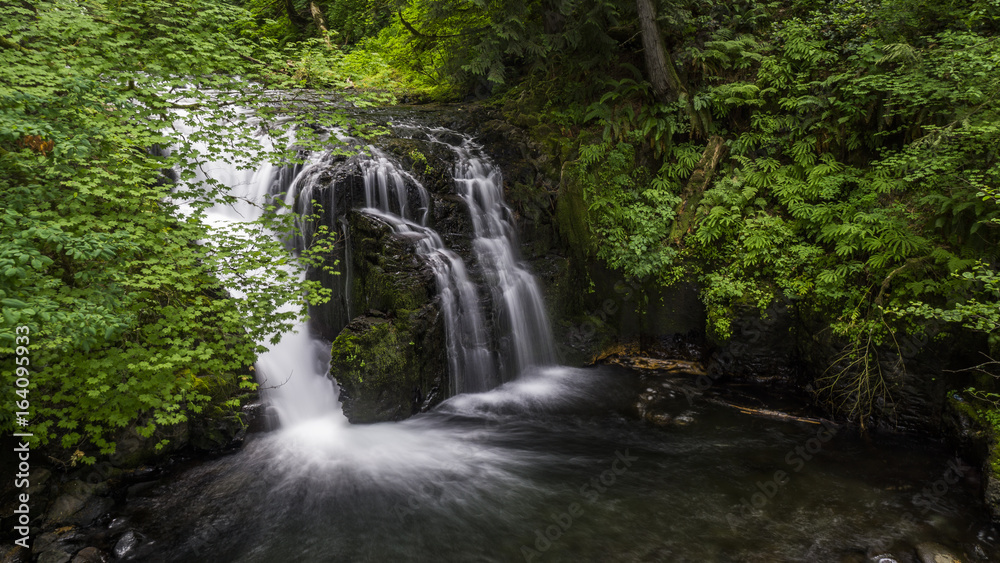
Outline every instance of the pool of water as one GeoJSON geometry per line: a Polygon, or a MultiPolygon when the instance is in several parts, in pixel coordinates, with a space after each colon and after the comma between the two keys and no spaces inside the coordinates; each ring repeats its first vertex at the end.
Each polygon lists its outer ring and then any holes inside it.
{"type": "Polygon", "coordinates": [[[636,396],[648,382],[624,368],[539,368],[492,392],[454,397],[433,411],[399,423],[350,426],[338,412],[282,430],[254,435],[240,452],[179,471],[131,498],[111,525],[115,533],[129,533],[140,540],[123,556],[127,561],[178,562],[611,561],[771,562],[778,561],[877,561],[882,556],[910,562],[917,544],[935,541],[971,561],[1000,561],[997,538],[977,497],[977,472],[943,447],[896,437],[864,437],[849,429],[753,417],[700,398],[689,402],[681,393],[668,406],[674,421],[662,427],[645,423],[630,414],[636,396]]]}

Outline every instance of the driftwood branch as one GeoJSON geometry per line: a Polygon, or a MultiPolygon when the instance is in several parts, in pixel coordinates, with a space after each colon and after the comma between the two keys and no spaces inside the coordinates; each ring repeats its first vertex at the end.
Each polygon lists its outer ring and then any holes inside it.
{"type": "Polygon", "coordinates": [[[1000,378],[1000,375],[987,368],[993,367],[995,369],[1000,370],[1000,362],[985,354],[981,354],[989,360],[978,365],[956,370],[945,369],[943,371],[951,373],[974,372],[979,372],[995,378],[1000,378]]]}
{"type": "Polygon", "coordinates": [[[721,136],[712,136],[708,142],[702,156],[691,175],[681,196],[681,201],[675,211],[676,217],[670,236],[678,244],[681,239],[693,224],[695,208],[702,195],[708,187],[720,162],[726,155],[728,148],[721,136]]]}
{"type": "Polygon", "coordinates": [[[830,426],[830,425],[837,426],[836,424],[829,420],[818,418],[802,417],[768,409],[748,407],[729,403],[718,399],[708,399],[709,402],[722,406],[734,409],[744,414],[783,421],[788,421],[830,426]]]}
{"type": "Polygon", "coordinates": [[[265,62],[245,54],[240,52],[234,49],[232,51],[242,58],[246,60],[262,66],[268,65],[265,62]]]}

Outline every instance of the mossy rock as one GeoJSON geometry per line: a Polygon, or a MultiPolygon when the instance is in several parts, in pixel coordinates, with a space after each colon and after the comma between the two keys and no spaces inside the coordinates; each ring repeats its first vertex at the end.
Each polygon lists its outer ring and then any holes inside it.
{"type": "Polygon", "coordinates": [[[593,242],[593,237],[589,227],[588,212],[588,207],[583,195],[583,188],[576,174],[569,173],[564,176],[559,189],[556,211],[556,220],[566,247],[574,254],[574,258],[582,262],[590,261],[596,253],[593,242]]]}
{"type": "Polygon", "coordinates": [[[948,396],[944,419],[945,428],[951,433],[963,453],[981,462],[983,477],[983,497],[994,522],[1000,522],[1000,447],[996,425],[991,423],[985,410],[956,393],[948,396]]]}
{"type": "Polygon", "coordinates": [[[190,425],[187,421],[169,426],[158,426],[152,436],[146,437],[139,434],[137,428],[141,424],[135,423],[119,433],[116,440],[116,448],[109,458],[110,463],[116,467],[125,468],[134,468],[144,464],[154,462],[178,451],[187,446],[190,440],[190,425]],[[164,443],[164,447],[156,448],[160,443],[164,443]]]}
{"type": "Polygon", "coordinates": [[[341,399],[345,414],[352,423],[365,423],[401,420],[431,407],[442,399],[447,386],[447,362],[445,356],[444,328],[438,317],[437,305],[434,303],[400,317],[390,318],[383,316],[368,315],[356,318],[341,333],[332,344],[331,375],[336,378],[341,388],[341,399]]]}
{"type": "Polygon", "coordinates": [[[440,317],[436,284],[433,271],[416,250],[417,238],[400,235],[379,219],[359,211],[351,211],[348,216],[352,239],[351,296],[352,310],[364,312],[350,321],[336,337],[332,345],[331,374],[341,384],[344,413],[351,422],[360,423],[401,420],[430,407],[446,395],[448,378],[444,326],[440,317]]]}
{"type": "Polygon", "coordinates": [[[371,309],[381,311],[416,310],[431,300],[437,295],[433,274],[417,253],[414,239],[406,239],[395,234],[391,227],[374,217],[358,211],[350,211],[349,218],[352,240],[352,311],[363,311],[371,309]]]}
{"type": "Polygon", "coordinates": [[[431,194],[448,194],[454,191],[454,184],[453,173],[456,157],[453,151],[439,143],[419,138],[383,137],[379,142],[379,147],[396,157],[405,170],[409,171],[431,194]]]}

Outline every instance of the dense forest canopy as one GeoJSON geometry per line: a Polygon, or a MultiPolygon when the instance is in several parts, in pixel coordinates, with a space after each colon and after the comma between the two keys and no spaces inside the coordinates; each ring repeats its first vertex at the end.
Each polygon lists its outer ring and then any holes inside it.
{"type": "MultiPolygon", "coordinates": [[[[33,422],[38,438],[86,454],[113,450],[113,432],[138,422],[146,435],[204,409],[233,408],[231,386],[250,386],[249,367],[263,340],[292,315],[276,313],[283,303],[322,293],[283,268],[283,250],[268,238],[221,237],[215,246],[198,245],[207,227],[184,215],[161,171],[172,168],[193,180],[198,160],[220,158],[232,139],[253,139],[240,108],[260,105],[262,88],[328,88],[351,92],[360,105],[401,99],[486,100],[564,159],[559,214],[582,209],[568,233],[579,256],[602,262],[629,278],[665,286],[683,280],[698,282],[714,334],[725,339],[737,312],[786,300],[845,343],[830,386],[848,415],[863,419],[881,383],[876,355],[900,333],[921,331],[933,319],[974,336],[995,359],[1000,348],[1000,181],[996,155],[1000,140],[1000,4],[986,0],[927,3],[914,0],[741,2],[644,0],[559,0],[488,2],[477,0],[311,0],[183,1],[15,0],[0,2],[0,295],[3,305],[0,346],[4,374],[12,374],[16,326],[30,327],[33,422]],[[269,274],[245,280],[242,298],[223,290],[220,272],[250,272],[267,263],[269,274]],[[183,138],[174,126],[180,109],[202,132],[183,138]],[[194,142],[209,143],[208,154],[193,153],[194,142]],[[177,146],[169,155],[151,148],[177,146]]],[[[193,185],[198,210],[210,205],[220,188],[210,182],[193,185]]],[[[250,145],[240,143],[235,158],[251,159],[250,145]]]]}

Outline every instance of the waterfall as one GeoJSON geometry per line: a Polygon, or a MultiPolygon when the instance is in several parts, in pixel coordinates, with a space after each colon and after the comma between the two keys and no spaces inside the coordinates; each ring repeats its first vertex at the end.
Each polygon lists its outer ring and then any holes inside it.
{"type": "Polygon", "coordinates": [[[557,358],[552,333],[540,288],[534,276],[521,265],[521,259],[517,250],[519,244],[511,210],[504,202],[501,171],[485,155],[482,148],[469,137],[444,128],[432,128],[401,124],[398,128],[410,137],[419,137],[443,145],[455,153],[456,161],[454,172],[455,189],[468,207],[474,231],[473,248],[476,260],[482,270],[491,293],[495,322],[494,332],[499,340],[498,372],[504,381],[510,381],[530,367],[556,364],[557,358]]]}
{"type": "Polygon", "coordinates": [[[426,228],[428,204],[427,192],[413,177],[399,171],[384,154],[369,146],[373,158],[364,164],[367,205],[380,211],[379,216],[401,234],[424,233],[419,252],[431,263],[435,272],[447,329],[452,388],[458,393],[484,391],[511,380],[530,367],[556,363],[557,357],[540,287],[532,274],[522,266],[517,250],[518,242],[510,208],[504,203],[500,170],[493,165],[471,138],[446,129],[401,125],[399,130],[446,146],[455,153],[456,161],[454,172],[455,189],[465,202],[473,227],[473,248],[476,260],[483,272],[496,311],[494,333],[499,338],[497,355],[491,351],[475,286],[470,280],[463,261],[444,247],[438,234],[426,228]],[[417,189],[424,207],[419,227],[408,220],[404,175],[417,189]]]}
{"type": "MultiPolygon", "coordinates": [[[[298,322],[291,331],[284,333],[277,345],[270,345],[267,352],[258,357],[256,367],[263,394],[269,406],[274,409],[281,425],[285,427],[300,425],[318,419],[331,417],[339,423],[346,423],[339,404],[337,387],[329,377],[330,344],[314,334],[306,322],[298,322]]],[[[326,154],[318,158],[312,155],[305,165],[273,168],[268,189],[269,196],[285,195],[285,205],[302,215],[312,214],[311,200],[323,167],[328,163],[326,154]]],[[[300,234],[284,241],[295,252],[299,252],[306,247],[315,231],[309,221],[299,221],[300,234]]],[[[289,305],[286,310],[292,310],[295,306],[289,305]]],[[[300,282],[304,277],[304,273],[300,273],[300,282]]]]}
{"type": "Polygon", "coordinates": [[[380,219],[392,227],[397,234],[417,237],[417,253],[429,263],[435,275],[436,284],[441,300],[441,309],[445,324],[450,383],[456,394],[487,391],[499,383],[496,379],[493,357],[482,318],[477,291],[467,272],[464,262],[460,256],[445,247],[440,235],[433,230],[371,206],[363,211],[380,219]]]}
{"type": "MultiPolygon", "coordinates": [[[[444,144],[455,153],[454,189],[467,208],[473,229],[472,240],[473,257],[489,290],[484,301],[462,257],[444,244],[441,235],[428,225],[432,201],[427,189],[379,149],[339,135],[339,140],[356,148],[354,159],[364,186],[364,206],[359,210],[389,226],[398,235],[414,240],[417,253],[433,271],[445,328],[450,387],[453,394],[484,392],[512,379],[531,366],[554,364],[556,357],[541,292],[533,276],[521,265],[511,210],[503,201],[501,174],[471,139],[444,129],[403,127],[403,131],[416,131],[432,142],[444,144]]],[[[312,202],[330,182],[323,174],[338,160],[334,153],[306,155],[305,164],[282,166],[264,165],[252,173],[221,162],[203,166],[198,179],[210,178],[229,186],[229,195],[237,197],[235,205],[220,205],[208,211],[208,219],[214,228],[225,229],[237,222],[258,219],[268,198],[281,197],[286,209],[299,216],[299,235],[284,235],[285,244],[296,254],[308,245],[316,229],[310,218],[314,211],[312,202]]],[[[336,388],[328,377],[329,343],[312,333],[306,323],[299,323],[258,359],[257,369],[263,395],[284,427],[328,416],[342,420],[336,388]]],[[[341,233],[345,246],[350,244],[350,234],[343,219],[336,219],[348,209],[336,209],[338,195],[331,188],[324,202],[326,216],[332,218],[331,232],[341,233]]],[[[344,300],[344,311],[350,316],[351,249],[347,246],[344,255],[348,275],[342,276],[339,298],[344,300]]]]}
{"type": "Polygon", "coordinates": [[[506,380],[512,379],[529,367],[556,363],[556,356],[552,333],[540,288],[534,276],[520,264],[516,230],[511,222],[512,212],[503,201],[501,171],[487,160],[471,139],[466,138],[460,146],[449,145],[456,153],[458,158],[454,173],[456,189],[468,206],[472,218],[475,236],[473,246],[478,261],[485,273],[495,306],[501,307],[500,324],[496,334],[508,336],[502,341],[501,359],[510,363],[500,366],[506,380]]]}

